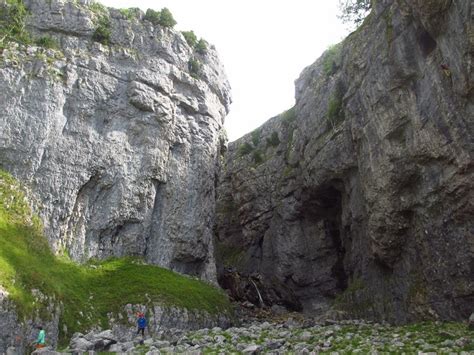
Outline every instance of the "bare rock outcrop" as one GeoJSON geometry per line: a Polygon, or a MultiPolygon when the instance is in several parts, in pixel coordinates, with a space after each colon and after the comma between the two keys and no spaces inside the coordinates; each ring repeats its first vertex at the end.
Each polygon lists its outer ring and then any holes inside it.
{"type": "MultiPolygon", "coordinates": [[[[270,120],[254,132],[230,144],[220,177],[217,208],[216,253],[221,283],[230,289],[239,290],[238,285],[229,285],[230,275],[240,274],[240,280],[259,279],[261,287],[246,287],[248,300],[256,299],[259,291],[267,305],[278,304],[311,312],[322,312],[333,306],[344,309],[352,316],[389,320],[398,323],[419,319],[468,319],[474,303],[474,200],[473,151],[474,97],[472,71],[472,1],[411,1],[385,0],[376,2],[374,9],[363,25],[342,43],[327,51],[316,63],[306,68],[296,82],[296,107],[270,120]]],[[[246,295],[239,291],[233,296],[246,295]]]]}
{"type": "Polygon", "coordinates": [[[11,44],[0,53],[0,167],[7,170],[29,187],[33,207],[42,218],[49,241],[55,252],[67,252],[74,260],[83,261],[89,258],[132,255],[143,256],[148,262],[213,281],[215,277],[212,240],[214,217],[216,164],[222,139],[222,125],[230,103],[230,89],[222,67],[212,46],[203,55],[194,51],[179,32],[147,22],[142,12],[124,13],[114,9],[104,9],[88,1],[30,0],[25,2],[28,8],[27,28],[37,38],[50,38],[59,44],[58,50],[11,44]],[[97,28],[106,25],[109,32],[108,46],[97,42],[97,28]]]}

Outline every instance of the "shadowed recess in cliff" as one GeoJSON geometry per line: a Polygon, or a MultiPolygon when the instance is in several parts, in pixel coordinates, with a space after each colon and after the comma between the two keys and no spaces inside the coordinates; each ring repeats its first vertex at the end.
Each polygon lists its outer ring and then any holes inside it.
{"type": "MultiPolygon", "coordinates": [[[[347,286],[347,277],[343,264],[345,251],[342,240],[344,233],[341,217],[342,211],[342,195],[343,185],[341,181],[336,180],[315,189],[308,189],[303,192],[304,200],[301,207],[301,226],[305,234],[312,238],[318,239],[321,241],[314,246],[316,250],[308,250],[309,255],[316,256],[315,263],[318,263],[318,259],[324,258],[325,267],[329,263],[330,268],[329,279],[325,281],[332,285],[329,289],[320,288],[324,296],[333,297],[337,294],[345,290],[347,286]]],[[[318,279],[317,284],[321,283],[318,279]]]]}

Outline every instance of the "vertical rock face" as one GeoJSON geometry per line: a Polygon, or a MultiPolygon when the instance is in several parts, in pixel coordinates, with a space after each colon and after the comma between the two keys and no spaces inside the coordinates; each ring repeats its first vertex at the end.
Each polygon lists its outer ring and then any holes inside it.
{"type": "Polygon", "coordinates": [[[256,131],[231,144],[220,177],[217,211],[216,254],[221,284],[232,290],[237,298],[260,291],[266,304],[283,304],[291,308],[317,312],[334,305],[355,315],[399,322],[428,318],[461,319],[470,315],[474,301],[474,249],[473,136],[474,98],[472,72],[473,47],[471,21],[473,8],[470,1],[406,1],[387,0],[378,2],[362,27],[304,71],[296,82],[296,107],[270,120],[256,131]],[[254,289],[245,283],[242,291],[234,280],[260,281],[254,289]]]}
{"type": "Polygon", "coordinates": [[[52,37],[60,45],[58,50],[10,45],[0,55],[0,165],[30,187],[35,208],[42,217],[50,243],[57,252],[67,251],[75,260],[85,260],[91,257],[134,255],[143,256],[150,262],[211,280],[215,279],[215,264],[213,259],[212,232],[214,217],[216,160],[221,142],[222,125],[230,103],[229,85],[214,49],[210,47],[205,55],[193,51],[179,32],[153,24],[143,19],[143,13],[138,10],[131,15],[112,9],[98,9],[86,1],[76,2],[30,0],[27,4],[30,14],[27,19],[28,28],[37,37],[52,37]],[[109,18],[110,45],[103,45],[91,40],[102,16],[109,18]],[[190,65],[192,61],[201,63],[197,70],[190,65]]]}

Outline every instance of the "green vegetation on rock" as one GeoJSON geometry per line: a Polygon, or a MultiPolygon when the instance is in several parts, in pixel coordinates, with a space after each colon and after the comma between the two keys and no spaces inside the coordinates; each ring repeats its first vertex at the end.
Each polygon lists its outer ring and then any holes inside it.
{"type": "MultiPolygon", "coordinates": [[[[242,353],[242,344],[257,345],[257,351],[262,354],[271,353],[296,354],[314,353],[327,354],[413,354],[423,353],[450,354],[471,354],[474,349],[474,344],[471,333],[464,324],[457,323],[431,322],[402,326],[394,326],[357,320],[349,321],[332,322],[337,324],[325,325],[287,327],[285,323],[286,317],[283,317],[276,322],[255,323],[250,328],[232,328],[225,330],[218,328],[210,330],[201,330],[185,333],[186,338],[193,342],[199,343],[204,354],[234,353],[238,354],[242,353]],[[227,340],[222,342],[214,341],[218,336],[227,340]]],[[[291,313],[290,318],[292,322],[297,322],[299,316],[291,313]]]]}
{"type": "Polygon", "coordinates": [[[241,157],[247,155],[252,152],[254,148],[253,147],[250,143],[246,142],[239,146],[238,151],[239,156],[241,157]]]}
{"type": "Polygon", "coordinates": [[[163,27],[172,28],[177,24],[177,23],[173,17],[173,16],[169,9],[165,8],[164,8],[160,11],[156,11],[152,9],[147,9],[145,16],[145,20],[146,20],[150,21],[154,26],[159,25],[163,27]]]}
{"type": "Polygon", "coordinates": [[[195,47],[195,48],[198,53],[203,55],[207,53],[208,47],[208,42],[201,38],[197,43],[195,47]]]}
{"type": "Polygon", "coordinates": [[[35,44],[37,44],[39,46],[50,49],[58,49],[59,47],[58,43],[57,42],[54,38],[46,36],[45,36],[35,39],[35,44]]]}
{"type": "Polygon", "coordinates": [[[93,2],[93,3],[89,5],[89,10],[93,12],[94,16],[93,18],[95,26],[95,30],[93,34],[92,39],[96,42],[101,43],[105,45],[110,45],[111,28],[111,24],[109,14],[107,8],[103,5],[97,2],[93,2]]]}
{"type": "Polygon", "coordinates": [[[28,12],[22,0],[6,0],[5,4],[0,4],[0,48],[4,47],[5,43],[10,42],[16,42],[24,44],[29,44],[31,41],[31,37],[26,28],[26,19],[28,12]]]}
{"type": "Polygon", "coordinates": [[[295,121],[296,117],[296,112],[295,107],[293,107],[280,114],[281,120],[282,118],[282,123],[284,126],[288,126],[293,122],[295,121]]]}
{"type": "Polygon", "coordinates": [[[195,48],[195,47],[197,43],[198,42],[197,37],[194,32],[194,31],[190,30],[192,31],[183,31],[181,32],[186,41],[191,48],[195,48]]]}
{"type": "Polygon", "coordinates": [[[203,39],[202,38],[198,40],[197,37],[193,31],[184,31],[180,32],[182,33],[185,39],[189,46],[199,54],[203,55],[207,54],[208,48],[208,42],[203,39]]]}
{"type": "Polygon", "coordinates": [[[386,24],[386,32],[385,32],[387,43],[390,45],[394,39],[394,32],[393,34],[394,29],[392,21],[392,13],[390,9],[387,9],[384,16],[386,24]]]}
{"type": "Polygon", "coordinates": [[[330,76],[334,74],[337,70],[340,65],[342,48],[342,42],[335,45],[330,46],[324,54],[322,66],[323,66],[323,71],[326,76],[330,76]]]}
{"type": "Polygon", "coordinates": [[[328,120],[330,124],[333,129],[340,123],[345,119],[343,102],[344,90],[343,86],[341,82],[337,82],[329,99],[328,106],[327,114],[328,120]]]}
{"type": "Polygon", "coordinates": [[[267,144],[267,146],[270,146],[275,147],[279,145],[280,144],[280,140],[277,132],[275,131],[274,130],[269,138],[268,137],[266,138],[267,144]]]}
{"type": "Polygon", "coordinates": [[[45,320],[49,315],[45,311],[48,299],[36,300],[31,290],[37,290],[54,302],[61,302],[64,309],[60,321],[60,335],[63,341],[74,332],[86,330],[94,325],[108,326],[108,312],[121,313],[125,304],[150,304],[150,301],[189,309],[206,311],[212,314],[231,311],[229,301],[222,291],[204,282],[184,276],[162,268],[144,264],[141,260],[129,258],[92,261],[84,265],[78,265],[65,257],[56,257],[50,250],[47,242],[43,235],[40,221],[30,211],[20,186],[10,175],[0,170],[0,284],[9,294],[21,319],[28,319],[37,310],[45,320]],[[66,326],[67,334],[63,333],[66,326]]]}
{"type": "Polygon", "coordinates": [[[89,6],[89,10],[93,12],[95,14],[101,16],[108,13],[107,9],[105,6],[98,2],[94,1],[89,6]]]}
{"type": "Polygon", "coordinates": [[[105,45],[109,45],[110,43],[111,30],[110,27],[110,20],[108,16],[104,15],[99,18],[97,22],[97,26],[92,37],[93,40],[97,42],[101,43],[105,45]]]}
{"type": "Polygon", "coordinates": [[[259,145],[261,133],[260,129],[257,129],[251,132],[251,134],[252,142],[255,148],[256,147],[259,145]]]}
{"type": "Polygon", "coordinates": [[[253,160],[256,165],[258,165],[262,164],[265,160],[263,155],[261,151],[259,150],[257,150],[253,152],[252,157],[253,160]]]}
{"type": "Polygon", "coordinates": [[[133,20],[137,18],[140,11],[140,9],[138,8],[121,8],[123,9],[119,9],[120,13],[128,20],[133,20]]]}
{"type": "Polygon", "coordinates": [[[200,61],[195,58],[191,58],[188,63],[188,69],[190,73],[190,74],[193,78],[198,79],[201,73],[202,67],[202,65],[200,61]]]}

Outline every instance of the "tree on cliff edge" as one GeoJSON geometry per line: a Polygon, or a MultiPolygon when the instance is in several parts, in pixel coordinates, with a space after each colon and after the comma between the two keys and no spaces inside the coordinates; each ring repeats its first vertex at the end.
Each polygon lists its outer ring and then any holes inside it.
{"type": "Polygon", "coordinates": [[[361,24],[361,23],[368,14],[372,7],[372,0],[339,0],[339,7],[341,12],[339,18],[345,23],[352,23],[357,26],[361,24]]]}

